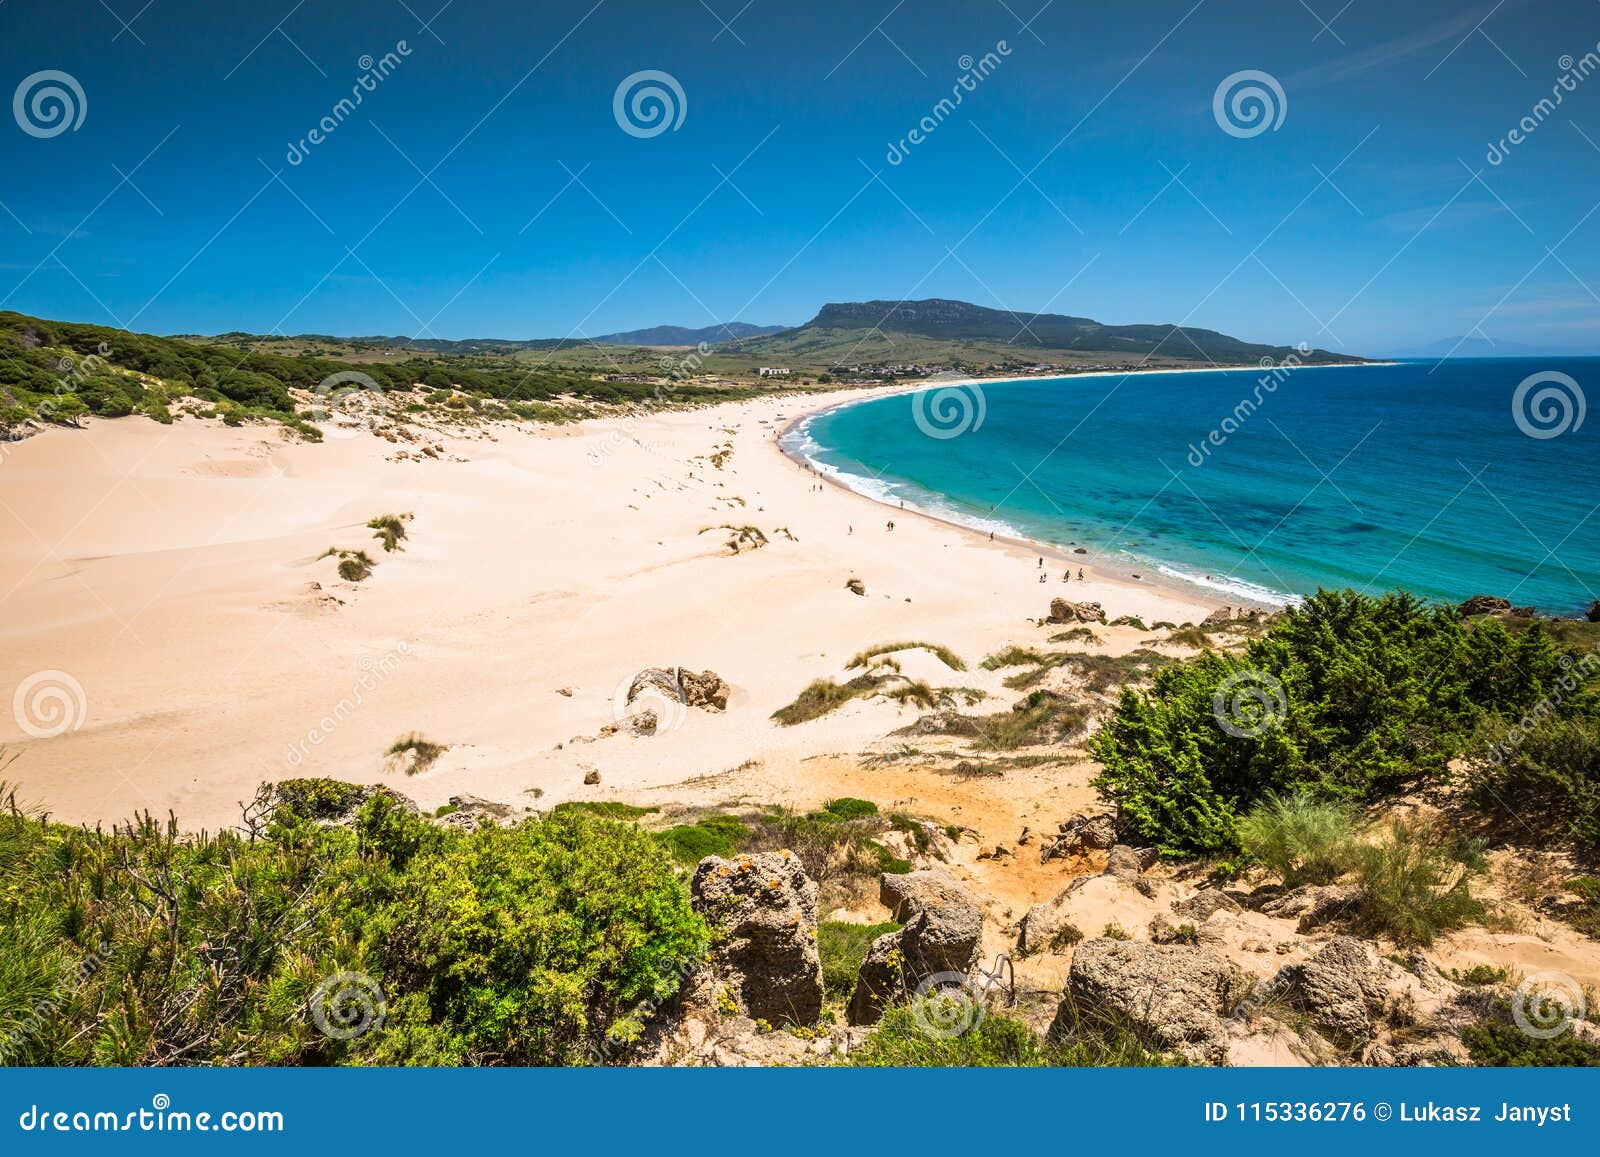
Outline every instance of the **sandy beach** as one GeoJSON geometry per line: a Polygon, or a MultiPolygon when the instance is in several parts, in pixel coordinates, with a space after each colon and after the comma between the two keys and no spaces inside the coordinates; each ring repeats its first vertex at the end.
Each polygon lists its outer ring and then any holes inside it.
{"type": "MultiPolygon", "coordinates": [[[[532,430],[502,426],[435,441],[440,457],[397,456],[395,444],[361,431],[315,445],[286,441],[276,428],[184,420],[166,428],[138,417],[50,431],[11,447],[0,470],[0,651],[10,711],[0,715],[0,745],[17,758],[6,777],[59,819],[92,822],[172,809],[186,828],[230,825],[258,782],[312,774],[391,784],[431,808],[462,792],[517,804],[600,797],[680,802],[814,802],[838,786],[826,770],[914,719],[916,708],[863,699],[814,722],[783,728],[769,718],[816,677],[843,677],[851,655],[874,645],[909,639],[951,646],[972,668],[958,675],[937,664],[911,675],[988,691],[991,711],[1014,699],[978,661],[1007,643],[1037,644],[1052,596],[1101,601],[1109,615],[1195,622],[1211,609],[1201,596],[1091,572],[1085,582],[1039,584],[1038,550],[883,506],[820,479],[778,451],[777,434],[807,412],[861,396],[833,393],[532,430]],[[678,712],[655,736],[605,735],[636,672],[661,665],[716,670],[733,688],[726,712],[678,712]],[[384,752],[413,731],[449,748],[427,772],[410,776],[384,752]],[[404,550],[385,555],[365,523],[382,513],[411,514],[404,550]],[[330,548],[368,550],[378,565],[363,583],[340,580],[330,548]],[[739,526],[759,527],[768,545],[734,554],[727,543],[739,526]]],[[[1113,629],[1107,649],[1137,646],[1138,631],[1113,629]]]]}

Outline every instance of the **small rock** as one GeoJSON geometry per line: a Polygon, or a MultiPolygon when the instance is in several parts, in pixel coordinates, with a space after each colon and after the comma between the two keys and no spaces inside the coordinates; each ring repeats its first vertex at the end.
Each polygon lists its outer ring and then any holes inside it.
{"type": "Polygon", "coordinates": [[[859,596],[865,596],[866,592],[866,588],[864,582],[857,578],[852,578],[846,581],[845,587],[852,593],[859,596]]]}
{"type": "Polygon", "coordinates": [[[598,770],[591,770],[586,773],[583,778],[584,785],[598,785],[601,781],[601,777],[598,770]]]}

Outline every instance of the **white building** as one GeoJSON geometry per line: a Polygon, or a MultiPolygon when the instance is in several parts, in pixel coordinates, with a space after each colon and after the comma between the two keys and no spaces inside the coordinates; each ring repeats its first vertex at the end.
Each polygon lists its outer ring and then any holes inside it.
{"type": "Polygon", "coordinates": [[[789,375],[791,371],[788,367],[760,367],[758,372],[760,377],[785,376],[789,375]]]}

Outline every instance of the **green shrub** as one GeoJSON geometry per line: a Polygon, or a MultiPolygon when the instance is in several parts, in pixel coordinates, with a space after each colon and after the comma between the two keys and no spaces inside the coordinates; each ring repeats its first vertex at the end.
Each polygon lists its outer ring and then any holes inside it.
{"type": "Polygon", "coordinates": [[[639,1007],[674,994],[685,969],[704,953],[709,937],[671,863],[656,841],[632,825],[569,812],[510,828],[485,827],[413,861],[406,889],[374,922],[375,955],[391,991],[404,997],[389,1012],[393,1027],[373,1037],[372,1060],[382,1063],[436,1063],[581,1064],[602,1033],[625,1039],[641,1027],[639,1007]]]}
{"type": "Polygon", "coordinates": [[[1530,1036],[1515,1023],[1509,1002],[1500,1001],[1488,1018],[1463,1028],[1460,1035],[1474,1065],[1482,1067],[1600,1067],[1600,1046],[1575,1035],[1570,1026],[1553,1038],[1546,1039],[1530,1036]]]}
{"type": "Polygon", "coordinates": [[[854,990],[858,971],[873,941],[882,935],[898,931],[901,926],[895,923],[863,924],[834,921],[821,921],[817,927],[818,947],[821,958],[825,993],[830,1000],[848,1001],[854,990]]]}
{"type": "Polygon", "coordinates": [[[877,814],[879,809],[874,802],[848,797],[825,801],[822,811],[843,820],[850,820],[877,814]]]}
{"type": "Polygon", "coordinates": [[[567,812],[580,812],[603,818],[622,820],[630,820],[658,812],[658,808],[650,806],[637,806],[615,801],[570,801],[557,804],[552,810],[552,814],[567,812]]]}
{"type": "Polygon", "coordinates": [[[360,786],[326,778],[300,778],[281,781],[275,785],[276,800],[278,805],[306,819],[325,820],[348,814],[364,796],[366,789],[360,786]]]}
{"type": "Polygon", "coordinates": [[[1389,796],[1422,777],[1443,775],[1489,713],[1520,717],[1563,673],[1550,635],[1536,624],[1515,637],[1495,620],[1464,622],[1453,606],[1431,606],[1404,592],[1375,596],[1323,590],[1284,612],[1241,652],[1208,652],[1158,672],[1149,691],[1124,690],[1114,715],[1096,735],[1091,748],[1105,769],[1095,782],[1103,797],[1118,805],[1133,836],[1169,855],[1226,855],[1238,849],[1237,817],[1270,792],[1363,802],[1389,796]],[[1254,690],[1268,710],[1239,709],[1254,690]]]}
{"type": "Polygon", "coordinates": [[[1590,851],[1600,851],[1600,712],[1593,718],[1539,718],[1514,728],[1499,718],[1486,722],[1478,736],[1478,748],[1472,760],[1474,801],[1508,824],[1527,825],[1540,835],[1559,841],[1571,840],[1590,851]]]}
{"type": "Polygon", "coordinates": [[[1425,826],[1395,820],[1386,839],[1377,844],[1360,848],[1357,879],[1362,891],[1356,914],[1359,922],[1370,932],[1389,936],[1402,945],[1430,945],[1439,933],[1463,926],[1483,917],[1483,905],[1471,894],[1472,868],[1452,860],[1438,836],[1425,826]]]}
{"type": "Polygon", "coordinates": [[[411,732],[395,741],[386,751],[387,756],[397,759],[405,759],[405,772],[408,776],[419,774],[429,769],[448,749],[448,745],[436,743],[417,732],[411,732]]]}
{"type": "Polygon", "coordinates": [[[1238,841],[1246,854],[1255,858],[1290,886],[1330,883],[1354,865],[1353,815],[1349,806],[1338,802],[1318,801],[1303,793],[1280,795],[1270,794],[1239,821],[1238,841]]]}
{"type": "Polygon", "coordinates": [[[737,817],[713,813],[691,824],[678,825],[658,834],[678,863],[694,864],[709,856],[728,857],[739,851],[750,834],[750,828],[737,817]]]}
{"type": "Polygon", "coordinates": [[[401,549],[399,543],[407,537],[404,522],[410,515],[383,514],[367,522],[367,527],[376,531],[375,537],[380,541],[386,553],[401,549]]]}

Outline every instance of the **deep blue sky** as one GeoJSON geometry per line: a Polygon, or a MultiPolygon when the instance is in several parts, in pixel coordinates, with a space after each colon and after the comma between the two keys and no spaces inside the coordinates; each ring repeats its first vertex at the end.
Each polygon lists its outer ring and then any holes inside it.
{"type": "Polygon", "coordinates": [[[826,300],[944,296],[1009,308],[1084,314],[1109,322],[1185,322],[1252,338],[1378,354],[1472,331],[1550,349],[1600,350],[1600,76],[1583,80],[1499,166],[1485,155],[1600,39],[1597,0],[1261,0],[1158,0],[1110,5],[1034,0],[591,1],[375,0],[239,3],[157,0],[9,0],[0,6],[0,80],[5,93],[45,68],[70,73],[88,101],[82,127],[41,140],[0,116],[0,308],[163,333],[231,330],[503,337],[590,335],[660,323],[802,323],[826,300]],[[682,127],[645,140],[622,132],[612,114],[618,82],[644,68],[670,72],[688,98],[682,127]],[[1248,139],[1224,133],[1211,99],[1223,77],[1246,68],[1271,72],[1287,95],[1282,127],[1248,139]],[[353,88],[366,53],[378,58],[405,40],[411,55],[300,165],[285,154],[353,88]],[[999,40],[1011,53],[900,165],[884,155],[999,40]]]}

